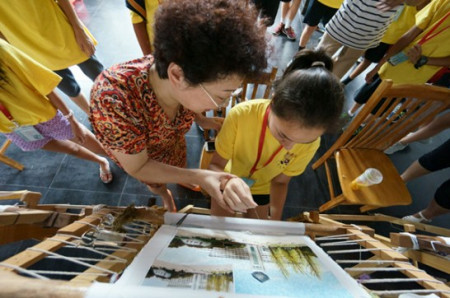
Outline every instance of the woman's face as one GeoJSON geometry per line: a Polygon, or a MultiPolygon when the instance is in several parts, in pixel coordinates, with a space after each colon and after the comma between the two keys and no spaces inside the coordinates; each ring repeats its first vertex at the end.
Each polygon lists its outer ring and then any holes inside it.
{"type": "Polygon", "coordinates": [[[325,128],[305,127],[301,125],[295,121],[287,121],[278,117],[272,112],[271,112],[269,116],[268,126],[270,131],[277,141],[287,150],[292,149],[295,144],[306,144],[314,142],[318,138],[325,132],[325,128]]]}
{"type": "Polygon", "coordinates": [[[179,102],[186,108],[196,113],[199,113],[227,106],[232,92],[239,88],[243,79],[235,74],[213,82],[204,83],[194,86],[186,88],[182,93],[179,102]]]}

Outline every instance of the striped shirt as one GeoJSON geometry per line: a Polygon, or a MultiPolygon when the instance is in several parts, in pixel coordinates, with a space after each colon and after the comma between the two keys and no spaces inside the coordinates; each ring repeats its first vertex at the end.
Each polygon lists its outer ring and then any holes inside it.
{"type": "Polygon", "coordinates": [[[398,6],[385,12],[380,11],[377,7],[379,0],[345,0],[339,10],[329,22],[326,27],[326,32],[334,39],[345,46],[360,50],[364,50],[378,46],[388,27],[393,20],[397,12],[402,6],[398,6]]]}

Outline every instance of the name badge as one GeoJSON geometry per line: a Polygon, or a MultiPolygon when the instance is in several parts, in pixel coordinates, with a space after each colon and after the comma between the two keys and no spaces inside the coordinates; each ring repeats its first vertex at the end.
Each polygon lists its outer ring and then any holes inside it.
{"type": "Polygon", "coordinates": [[[389,58],[388,62],[393,66],[395,66],[408,60],[409,60],[409,57],[403,52],[401,52],[395,55],[390,58],[389,58]]]}
{"type": "Polygon", "coordinates": [[[255,180],[245,177],[240,178],[250,187],[251,187],[255,184],[255,180]]]}
{"type": "Polygon", "coordinates": [[[44,139],[44,137],[32,126],[23,126],[15,129],[14,132],[15,133],[21,137],[24,141],[29,142],[36,141],[44,139]]]}

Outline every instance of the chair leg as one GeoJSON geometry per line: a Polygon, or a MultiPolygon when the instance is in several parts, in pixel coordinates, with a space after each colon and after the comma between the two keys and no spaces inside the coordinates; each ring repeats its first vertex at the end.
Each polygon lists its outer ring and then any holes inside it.
{"type": "Polygon", "coordinates": [[[320,206],[319,208],[319,212],[321,213],[325,211],[333,208],[339,205],[345,201],[345,197],[342,195],[341,195],[337,197],[332,199],[326,203],[320,206]]]}
{"type": "Polygon", "coordinates": [[[364,213],[371,210],[380,208],[379,206],[365,205],[361,207],[360,210],[361,213],[364,213]]]}
{"type": "Polygon", "coordinates": [[[14,160],[3,155],[0,155],[0,162],[2,162],[9,166],[18,170],[21,171],[24,169],[24,166],[21,164],[15,161],[14,160]]]}

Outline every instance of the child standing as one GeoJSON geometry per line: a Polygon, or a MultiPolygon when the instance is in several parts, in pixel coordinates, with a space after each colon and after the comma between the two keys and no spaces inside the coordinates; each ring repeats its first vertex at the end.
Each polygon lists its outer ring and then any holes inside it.
{"type": "Polygon", "coordinates": [[[6,137],[24,151],[31,151],[41,149],[57,152],[70,154],[76,157],[96,162],[100,165],[100,179],[105,183],[112,182],[112,176],[107,159],[96,154],[105,154],[99,142],[95,139],[94,135],[78,122],[71,111],[53,90],[57,86],[61,79],[60,77],[6,42],[0,39],[0,133],[4,133],[6,137]]]}
{"type": "MultiPolygon", "coordinates": [[[[280,220],[282,213],[291,177],[299,175],[303,172],[320,145],[320,136],[329,128],[336,124],[343,107],[344,96],[341,84],[331,72],[332,64],[331,58],[321,51],[303,50],[296,55],[280,80],[275,83],[273,100],[260,99],[244,102],[234,107],[227,116],[221,130],[216,138],[216,151],[208,168],[217,171],[224,170],[243,178],[251,188],[253,199],[259,206],[247,212],[246,217],[280,220]]],[[[220,202],[212,200],[212,215],[232,216],[239,198],[235,197],[225,201],[227,208],[222,208],[220,202]]],[[[244,182],[240,179],[230,179],[227,184],[239,184],[244,182]]]]}

